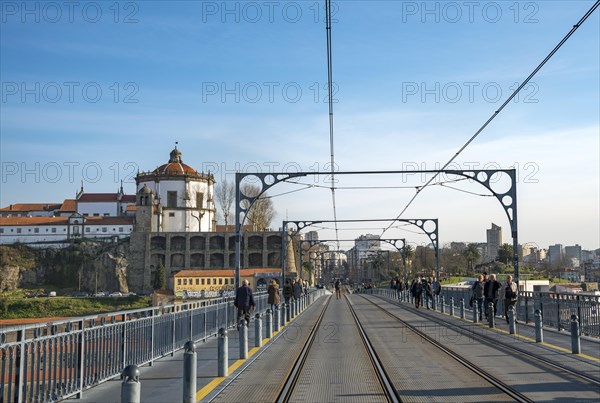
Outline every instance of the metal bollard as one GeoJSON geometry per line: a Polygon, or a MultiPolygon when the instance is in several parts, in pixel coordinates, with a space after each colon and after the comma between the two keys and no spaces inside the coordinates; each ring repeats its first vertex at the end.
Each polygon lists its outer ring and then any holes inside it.
{"type": "Polygon", "coordinates": [[[460,303],[460,318],[464,320],[465,318],[465,303],[464,298],[461,298],[460,303]]]}
{"type": "Polygon", "coordinates": [[[474,323],[478,323],[479,322],[478,311],[478,306],[477,301],[474,300],[473,303],[473,311],[472,309],[473,315],[473,321],[474,323]]]}
{"type": "Polygon", "coordinates": [[[542,315],[540,310],[536,309],[534,314],[535,320],[535,332],[536,342],[541,343],[543,342],[543,338],[542,319],[542,315]]]}
{"type": "Polygon", "coordinates": [[[266,338],[270,339],[271,338],[272,338],[273,329],[272,322],[272,313],[271,309],[267,309],[266,314],[266,338]]]}
{"type": "Polygon", "coordinates": [[[255,331],[255,347],[261,347],[262,345],[262,315],[258,312],[255,316],[255,327],[254,325],[255,331]]]}
{"type": "Polygon", "coordinates": [[[220,328],[218,332],[218,377],[224,377],[228,376],[228,341],[227,330],[224,328],[220,328]]]}
{"type": "Polygon", "coordinates": [[[431,309],[435,311],[436,309],[436,297],[434,294],[431,299],[431,309]]]}
{"type": "Polygon", "coordinates": [[[488,324],[490,328],[494,328],[495,326],[494,307],[494,306],[493,302],[490,301],[488,305],[488,324]]]}
{"type": "Polygon", "coordinates": [[[184,357],[183,361],[184,365],[183,372],[183,402],[186,403],[196,402],[196,384],[197,362],[197,355],[195,351],[195,345],[193,341],[187,341],[184,347],[184,357]]]}
{"type": "Polygon", "coordinates": [[[454,297],[450,297],[450,316],[454,316],[454,297]]]}
{"type": "Polygon", "coordinates": [[[444,296],[440,296],[440,311],[441,313],[445,313],[445,308],[444,304],[445,306],[444,296]]]}
{"type": "Polygon", "coordinates": [[[275,305],[274,312],[274,331],[279,332],[280,330],[280,320],[281,318],[280,307],[279,305],[275,305]]]}
{"type": "Polygon", "coordinates": [[[243,318],[239,324],[239,358],[244,359],[248,358],[248,327],[246,326],[246,322],[243,318]]]}
{"type": "Polygon", "coordinates": [[[283,325],[285,325],[290,322],[291,318],[291,304],[289,303],[285,303],[284,308],[284,314],[283,321],[283,325]]]}
{"type": "Polygon", "coordinates": [[[140,403],[141,399],[141,385],[139,380],[140,374],[138,366],[134,365],[130,365],[125,367],[121,374],[121,378],[123,381],[121,387],[121,403],[140,403]]]}
{"type": "Polygon", "coordinates": [[[509,333],[511,334],[515,334],[515,321],[516,319],[515,310],[513,306],[511,306],[508,311],[509,321],[509,333]]]}
{"type": "Polygon", "coordinates": [[[571,314],[571,335],[572,353],[575,354],[580,354],[580,352],[581,348],[580,343],[579,324],[577,315],[573,314],[572,316],[571,314]]]}

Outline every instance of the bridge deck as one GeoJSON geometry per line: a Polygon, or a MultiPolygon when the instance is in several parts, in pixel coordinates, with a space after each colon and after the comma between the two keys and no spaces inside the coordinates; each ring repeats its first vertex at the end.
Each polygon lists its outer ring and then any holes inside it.
{"type": "MultiPolygon", "coordinates": [[[[581,338],[581,355],[571,354],[571,340],[569,332],[544,331],[544,343],[535,343],[535,329],[531,326],[518,323],[516,335],[510,335],[506,323],[500,317],[495,328],[422,308],[418,310],[406,303],[396,304],[369,295],[369,298],[439,341],[449,343],[466,358],[499,377],[506,383],[537,401],[556,400],[600,401],[600,390],[584,383],[575,387],[561,375],[522,359],[517,348],[567,364],[600,378],[600,344],[597,339],[581,338]],[[493,336],[497,343],[513,345],[516,353],[510,354],[480,341],[460,334],[451,325],[476,329],[479,334],[493,336]],[[448,327],[436,323],[437,318],[449,322],[448,327]]],[[[427,344],[418,336],[359,296],[351,295],[351,300],[375,348],[382,353],[381,358],[404,401],[491,401],[508,400],[506,396],[472,372],[447,358],[445,354],[427,344]]],[[[302,313],[259,349],[251,349],[248,360],[239,360],[238,334],[234,329],[229,332],[229,377],[217,378],[217,338],[197,345],[198,360],[197,377],[198,399],[204,401],[274,401],[280,384],[289,372],[295,357],[302,347],[326,300],[322,298],[302,313]]],[[[298,392],[291,400],[316,401],[376,401],[380,394],[368,373],[370,366],[361,352],[345,300],[333,298],[314,345],[315,354],[309,356],[306,366],[309,372],[299,381],[298,392]]],[[[172,357],[164,357],[150,366],[141,368],[141,402],[162,402],[181,401],[183,353],[179,352],[172,357]]],[[[120,402],[121,380],[114,379],[84,392],[81,402],[120,402]]],[[[254,331],[252,323],[249,330],[249,345],[254,346],[254,331]]]]}

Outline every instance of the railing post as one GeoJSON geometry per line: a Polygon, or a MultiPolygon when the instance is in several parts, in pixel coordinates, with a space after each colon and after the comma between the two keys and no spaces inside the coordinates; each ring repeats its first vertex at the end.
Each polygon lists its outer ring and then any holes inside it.
{"type": "Polygon", "coordinates": [[[516,318],[514,306],[510,306],[509,311],[508,309],[509,323],[509,333],[511,334],[515,334],[515,324],[516,318]]]}
{"type": "Polygon", "coordinates": [[[286,303],[285,306],[285,319],[284,324],[287,323],[289,323],[291,320],[291,308],[292,304],[290,303],[286,303]]]}
{"type": "Polygon", "coordinates": [[[275,305],[273,314],[275,315],[273,316],[274,322],[274,331],[279,332],[280,330],[280,322],[281,316],[280,309],[280,305],[275,305]]]}
{"type": "Polygon", "coordinates": [[[228,376],[228,339],[227,330],[224,328],[220,328],[218,332],[218,377],[224,377],[228,376]]]}
{"type": "Polygon", "coordinates": [[[78,392],[75,397],[81,400],[83,391],[84,379],[85,350],[85,320],[81,319],[79,322],[79,327],[80,333],[78,338],[79,340],[78,363],[78,374],[79,372],[78,381],[78,392]]]}
{"type": "Polygon", "coordinates": [[[185,344],[185,348],[183,364],[184,365],[183,372],[183,402],[186,403],[196,402],[196,385],[197,363],[197,355],[194,342],[190,340],[185,344]]]}
{"type": "Polygon", "coordinates": [[[478,304],[476,300],[473,300],[473,311],[472,309],[473,317],[473,321],[474,323],[478,323],[479,322],[478,313],[478,304]]]}
{"type": "Polygon", "coordinates": [[[262,345],[262,315],[258,312],[255,316],[255,326],[254,324],[255,332],[255,347],[261,347],[262,345]]]}
{"type": "Polygon", "coordinates": [[[243,318],[239,323],[239,358],[244,359],[248,358],[248,327],[246,326],[246,322],[243,318]]]}
{"type": "Polygon", "coordinates": [[[444,304],[445,306],[444,296],[439,296],[440,298],[440,311],[441,313],[445,313],[445,308],[444,304]]]}
{"type": "Polygon", "coordinates": [[[461,298],[460,303],[460,318],[464,320],[465,318],[465,303],[464,298],[461,298]]]}
{"type": "Polygon", "coordinates": [[[571,335],[572,353],[575,354],[579,354],[581,349],[580,344],[579,324],[577,315],[572,314],[574,315],[571,315],[571,335]]]}
{"type": "Polygon", "coordinates": [[[454,308],[455,310],[454,303],[454,298],[452,295],[450,298],[450,306],[449,310],[450,312],[450,316],[454,316],[454,308]]]}
{"type": "Polygon", "coordinates": [[[121,378],[123,381],[121,385],[121,403],[140,403],[141,399],[141,384],[139,379],[140,375],[139,368],[135,365],[130,365],[125,367],[121,374],[121,378]]]}
{"type": "Polygon", "coordinates": [[[540,309],[536,309],[534,314],[535,320],[535,332],[536,342],[541,343],[543,342],[543,336],[542,319],[542,315],[540,309]]]}
{"type": "Polygon", "coordinates": [[[494,328],[495,326],[494,306],[494,302],[490,301],[487,308],[488,316],[488,322],[489,328],[494,328]]]}
{"type": "Polygon", "coordinates": [[[266,335],[265,335],[268,339],[272,338],[272,332],[273,334],[272,325],[272,313],[271,309],[267,309],[266,314],[266,335]]]}

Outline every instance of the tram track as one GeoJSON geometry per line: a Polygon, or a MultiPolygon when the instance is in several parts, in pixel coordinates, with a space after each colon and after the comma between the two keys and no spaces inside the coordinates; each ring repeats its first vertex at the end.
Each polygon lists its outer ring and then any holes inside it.
{"type": "MultiPolygon", "coordinates": [[[[385,298],[378,297],[387,302],[444,327],[448,327],[463,335],[477,339],[478,341],[496,349],[501,349],[508,354],[513,354],[517,353],[521,357],[525,357],[536,362],[574,377],[600,388],[600,378],[595,378],[575,369],[560,364],[545,358],[519,347],[513,343],[509,345],[500,341],[496,338],[492,338],[476,332],[476,331],[435,317],[414,311],[403,305],[385,298]]],[[[392,317],[394,315],[388,312],[392,317]]],[[[376,305],[372,301],[368,301],[376,305]]],[[[600,366],[598,368],[600,372],[600,366]]]]}
{"type": "MultiPolygon", "coordinates": [[[[396,390],[393,385],[382,364],[351,304],[350,301],[346,295],[344,298],[349,307],[351,313],[359,335],[378,382],[381,389],[383,399],[388,402],[395,403],[401,402],[396,390]]],[[[306,342],[292,367],[286,380],[276,400],[278,402],[287,402],[291,401],[296,387],[307,362],[308,357],[314,344],[321,326],[330,302],[329,300],[317,319],[311,330],[306,342]]]]}
{"type": "Polygon", "coordinates": [[[404,326],[409,329],[415,334],[447,355],[482,378],[515,401],[520,402],[526,402],[530,403],[534,401],[513,388],[484,369],[453,351],[424,332],[419,329],[418,327],[414,326],[365,297],[361,295],[363,299],[379,309],[387,315],[397,320],[404,326]]]}

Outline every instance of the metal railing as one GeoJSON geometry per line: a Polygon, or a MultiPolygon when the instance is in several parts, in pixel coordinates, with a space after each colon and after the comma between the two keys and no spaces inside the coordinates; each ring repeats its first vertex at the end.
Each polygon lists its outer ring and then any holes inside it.
{"type": "MultiPolygon", "coordinates": [[[[0,330],[0,402],[39,402],[58,401],[73,396],[81,397],[82,391],[120,375],[125,366],[151,364],[155,360],[183,348],[187,340],[198,341],[217,335],[219,328],[236,327],[237,313],[232,297],[223,298],[89,316],[58,321],[47,324],[37,324],[8,327],[0,330]]],[[[262,313],[268,308],[266,293],[255,293],[256,313],[262,313]]],[[[323,294],[320,290],[306,294],[305,304],[310,304],[323,294]]]]}
{"type": "MultiPolygon", "coordinates": [[[[569,294],[563,294],[547,292],[519,292],[515,307],[517,320],[527,323],[535,323],[535,310],[539,309],[542,315],[542,325],[546,327],[569,331],[571,324],[571,315],[576,315],[578,319],[580,332],[584,336],[600,337],[600,296],[569,294]]],[[[436,307],[440,302],[440,297],[444,297],[444,302],[447,306],[454,300],[454,308],[459,308],[461,299],[463,299],[466,311],[472,311],[469,302],[472,292],[470,288],[444,286],[440,295],[436,297],[436,307]]],[[[365,291],[397,298],[397,292],[383,287],[365,291]]],[[[504,312],[504,300],[498,298],[497,315],[502,316],[504,312]]],[[[404,291],[401,298],[406,301],[412,301],[409,291],[404,291]]],[[[423,304],[427,298],[423,292],[423,304]]]]}

